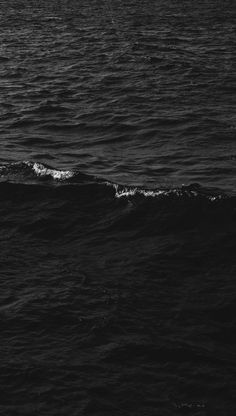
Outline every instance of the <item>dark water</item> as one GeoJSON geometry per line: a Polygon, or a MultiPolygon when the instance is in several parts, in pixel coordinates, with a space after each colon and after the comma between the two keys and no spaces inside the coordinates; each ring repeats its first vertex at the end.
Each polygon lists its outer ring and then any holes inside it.
{"type": "Polygon", "coordinates": [[[232,1],[199,1],[82,0],[40,1],[0,0],[0,222],[1,226],[0,241],[0,415],[175,416],[181,414],[195,416],[234,416],[236,411],[236,264],[235,260],[236,226],[235,162],[236,158],[236,4],[232,1]]]}

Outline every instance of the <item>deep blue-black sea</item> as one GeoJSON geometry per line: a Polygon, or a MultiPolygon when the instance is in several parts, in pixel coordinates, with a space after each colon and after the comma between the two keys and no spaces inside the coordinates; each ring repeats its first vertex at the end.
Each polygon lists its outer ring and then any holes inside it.
{"type": "Polygon", "coordinates": [[[231,0],[148,0],[0,0],[0,360],[0,414],[4,416],[160,416],[236,416],[236,191],[236,4],[231,0]]]}

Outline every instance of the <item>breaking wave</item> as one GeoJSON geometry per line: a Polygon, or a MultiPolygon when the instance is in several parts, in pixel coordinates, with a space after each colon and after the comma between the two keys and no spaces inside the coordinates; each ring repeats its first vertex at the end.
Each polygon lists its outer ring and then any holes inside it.
{"type": "Polygon", "coordinates": [[[19,162],[7,164],[0,167],[0,176],[1,180],[8,180],[10,181],[18,178],[19,180],[23,178],[27,179],[31,176],[46,177],[50,177],[55,180],[62,181],[73,177],[74,173],[70,171],[59,170],[53,169],[41,163],[25,161],[19,162]]]}
{"type": "Polygon", "coordinates": [[[230,198],[219,189],[206,188],[198,184],[183,185],[180,187],[151,189],[135,186],[124,185],[115,183],[103,178],[86,174],[77,170],[63,170],[55,169],[47,165],[36,162],[24,161],[22,162],[11,163],[0,166],[0,182],[19,183],[27,184],[30,183],[44,183],[50,181],[56,184],[86,184],[105,187],[107,190],[112,189],[114,197],[118,199],[125,198],[131,199],[134,198],[146,198],[167,199],[165,198],[177,199],[181,198],[188,199],[204,199],[212,202],[230,198]]]}

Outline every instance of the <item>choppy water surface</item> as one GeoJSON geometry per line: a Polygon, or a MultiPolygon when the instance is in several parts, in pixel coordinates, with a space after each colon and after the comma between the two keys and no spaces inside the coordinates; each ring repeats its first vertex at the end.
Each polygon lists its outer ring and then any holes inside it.
{"type": "Polygon", "coordinates": [[[235,94],[236,8],[233,2],[203,1],[199,2],[119,0],[93,1],[1,1],[0,6],[0,274],[1,384],[0,409],[1,415],[123,415],[235,415],[236,362],[235,349],[235,261],[236,215],[235,211],[236,105],[235,94]]]}
{"type": "Polygon", "coordinates": [[[168,183],[174,185],[193,181],[226,186],[234,188],[235,162],[235,45],[235,8],[233,2],[193,2],[133,1],[108,0],[104,1],[56,2],[1,2],[1,112],[2,162],[29,159],[44,162],[49,162],[57,167],[78,167],[126,182],[168,183]]]}

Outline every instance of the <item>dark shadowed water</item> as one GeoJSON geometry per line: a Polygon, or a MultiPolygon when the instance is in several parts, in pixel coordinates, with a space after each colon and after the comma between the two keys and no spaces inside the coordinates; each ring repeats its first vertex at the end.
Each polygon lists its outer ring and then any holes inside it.
{"type": "Polygon", "coordinates": [[[233,1],[123,0],[26,0],[0,0],[0,362],[0,415],[75,416],[79,415],[110,416],[234,416],[236,411],[236,191],[236,6],[233,1]]]}

